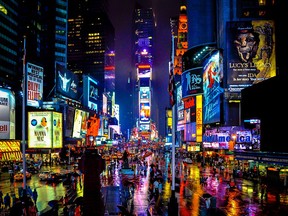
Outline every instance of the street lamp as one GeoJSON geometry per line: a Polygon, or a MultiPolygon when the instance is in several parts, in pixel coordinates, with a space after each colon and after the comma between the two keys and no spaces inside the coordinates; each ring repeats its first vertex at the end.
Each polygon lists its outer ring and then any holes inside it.
{"type": "Polygon", "coordinates": [[[26,151],[26,129],[25,131],[26,125],[26,109],[25,111],[26,105],[26,36],[24,36],[23,43],[23,49],[24,53],[23,56],[23,72],[22,89],[23,93],[22,104],[22,151],[23,169],[23,197],[26,192],[26,184],[27,180],[26,175],[26,159],[25,155],[26,151]]]}

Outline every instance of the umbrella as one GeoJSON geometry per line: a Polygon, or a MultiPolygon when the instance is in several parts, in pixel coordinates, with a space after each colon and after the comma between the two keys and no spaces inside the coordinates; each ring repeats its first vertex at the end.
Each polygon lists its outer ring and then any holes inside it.
{"type": "Polygon", "coordinates": [[[48,200],[48,205],[53,208],[54,207],[58,205],[59,201],[60,200],[50,200],[49,202],[48,200]]]}
{"type": "Polygon", "coordinates": [[[84,199],[81,195],[80,197],[76,197],[73,202],[74,204],[79,205],[83,205],[84,203],[84,199]]]}
{"type": "Polygon", "coordinates": [[[201,196],[204,198],[211,198],[212,196],[212,195],[208,193],[205,193],[201,196]]]}

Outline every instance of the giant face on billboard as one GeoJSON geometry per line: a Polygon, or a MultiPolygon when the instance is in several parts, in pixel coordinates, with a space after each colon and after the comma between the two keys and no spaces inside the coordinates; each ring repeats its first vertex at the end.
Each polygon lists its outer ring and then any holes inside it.
{"type": "Polygon", "coordinates": [[[43,67],[38,66],[30,63],[27,63],[27,106],[32,106],[37,107],[41,106],[42,102],[43,88],[43,67]]]}
{"type": "Polygon", "coordinates": [[[77,75],[72,72],[73,71],[68,70],[63,66],[57,63],[56,64],[56,92],[61,95],[65,96],[72,99],[78,100],[78,83],[79,83],[77,75]]]}
{"type": "Polygon", "coordinates": [[[239,92],[244,88],[260,82],[276,75],[275,45],[275,31],[274,22],[269,20],[256,20],[252,21],[232,22],[227,22],[227,78],[228,90],[231,92],[239,92]]]}
{"type": "Polygon", "coordinates": [[[60,113],[49,111],[42,111],[40,112],[29,112],[28,115],[28,147],[31,148],[62,148],[63,141],[62,136],[63,138],[62,123],[62,113],[60,113]]]}

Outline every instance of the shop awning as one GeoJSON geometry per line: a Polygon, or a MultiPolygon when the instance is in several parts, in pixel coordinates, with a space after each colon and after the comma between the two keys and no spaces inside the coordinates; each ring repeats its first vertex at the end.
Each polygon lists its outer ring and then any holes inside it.
{"type": "Polygon", "coordinates": [[[0,151],[0,160],[3,161],[18,161],[22,160],[22,153],[19,151],[15,152],[9,152],[1,153],[0,151]]]}
{"type": "Polygon", "coordinates": [[[22,154],[20,150],[20,141],[18,140],[0,140],[0,160],[2,161],[17,160],[21,160],[22,158],[22,154]]]}

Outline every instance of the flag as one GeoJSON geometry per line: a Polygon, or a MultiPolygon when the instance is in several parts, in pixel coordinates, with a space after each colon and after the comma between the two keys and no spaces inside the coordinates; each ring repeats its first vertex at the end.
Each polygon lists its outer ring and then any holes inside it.
{"type": "Polygon", "coordinates": [[[169,81],[168,90],[170,98],[170,103],[172,107],[174,105],[176,101],[175,100],[175,85],[174,70],[173,64],[171,61],[169,71],[169,81]]]}

